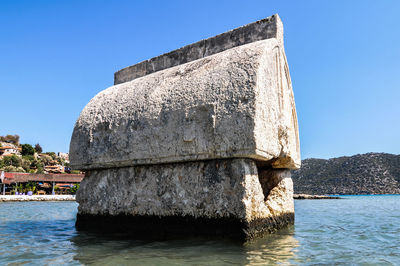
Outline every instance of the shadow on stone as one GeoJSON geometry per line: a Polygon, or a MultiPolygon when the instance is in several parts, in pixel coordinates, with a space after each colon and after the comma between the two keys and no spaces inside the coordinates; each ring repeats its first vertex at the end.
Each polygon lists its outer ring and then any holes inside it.
{"type": "Polygon", "coordinates": [[[209,218],[186,216],[166,216],[162,217],[158,216],[102,215],[77,214],[76,227],[77,231],[95,233],[116,238],[125,238],[141,240],[157,240],[180,239],[196,237],[203,237],[223,239],[228,239],[241,242],[270,233],[294,223],[294,213],[288,213],[280,216],[270,217],[263,219],[255,219],[248,223],[233,217],[227,218],[209,218]]]}

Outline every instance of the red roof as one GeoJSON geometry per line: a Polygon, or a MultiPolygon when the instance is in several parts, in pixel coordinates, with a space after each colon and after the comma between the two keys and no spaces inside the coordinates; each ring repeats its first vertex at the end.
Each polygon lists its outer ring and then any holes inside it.
{"type": "Polygon", "coordinates": [[[16,150],[18,149],[10,146],[2,146],[4,147],[0,147],[0,149],[12,149],[16,150]]]}
{"type": "Polygon", "coordinates": [[[42,182],[50,182],[77,183],[81,182],[84,176],[84,174],[42,174],[20,173],[13,173],[5,172],[4,175],[4,182],[5,184],[9,184],[18,182],[22,182],[22,183],[31,181],[42,182]]]}

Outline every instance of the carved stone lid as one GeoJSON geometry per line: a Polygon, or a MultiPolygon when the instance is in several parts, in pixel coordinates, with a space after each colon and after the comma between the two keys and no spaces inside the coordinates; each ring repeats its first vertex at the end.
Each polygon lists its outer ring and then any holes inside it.
{"type": "Polygon", "coordinates": [[[202,58],[242,45],[257,41],[271,38],[275,38],[283,43],[283,26],[278,14],[269,17],[243,26],[195,43],[187,45],[181,48],[153,58],[146,60],[134,65],[121,69],[114,74],[114,84],[120,84],[155,72],[186,63],[202,58]]]}

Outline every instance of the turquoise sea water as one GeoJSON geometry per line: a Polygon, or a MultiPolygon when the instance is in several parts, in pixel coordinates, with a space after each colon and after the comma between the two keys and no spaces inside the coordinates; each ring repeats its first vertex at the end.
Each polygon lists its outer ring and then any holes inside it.
{"type": "Polygon", "coordinates": [[[83,264],[106,265],[267,265],[275,264],[282,265],[400,265],[400,194],[389,196],[347,196],[341,200],[295,200],[296,216],[295,225],[264,238],[242,245],[234,242],[196,239],[155,242],[110,239],[102,236],[75,232],[74,226],[77,204],[73,202],[20,202],[0,203],[0,265],[30,265],[63,264],[78,265],[83,264]]]}

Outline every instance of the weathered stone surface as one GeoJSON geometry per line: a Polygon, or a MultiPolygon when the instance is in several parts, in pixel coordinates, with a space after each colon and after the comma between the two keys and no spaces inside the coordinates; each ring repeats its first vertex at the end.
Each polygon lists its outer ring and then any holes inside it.
{"type": "MultiPolygon", "coordinates": [[[[70,146],[70,158],[72,166],[83,170],[126,166],[224,158],[251,158],[263,161],[272,161],[273,168],[298,168],[300,164],[298,130],[296,113],[289,72],[283,47],[283,39],[271,38],[235,47],[216,54],[150,74],[109,88],[101,92],[89,102],[80,115],[74,129],[70,146]]],[[[275,37],[282,36],[276,33],[275,37]]]]}
{"type": "MultiPolygon", "coordinates": [[[[79,207],[78,225],[84,228],[94,220],[109,219],[113,217],[140,217],[153,225],[146,228],[145,223],[139,227],[147,233],[155,229],[151,217],[159,221],[164,216],[167,221],[171,217],[183,217],[190,222],[186,226],[198,219],[207,227],[216,219],[222,218],[238,225],[234,230],[244,231],[243,238],[249,238],[266,231],[275,231],[278,224],[284,225],[293,220],[294,209],[293,202],[293,187],[289,170],[264,169],[259,172],[254,161],[250,159],[228,159],[158,165],[136,166],[113,169],[91,170],[83,181],[76,197],[79,207]]],[[[169,228],[163,226],[162,230],[165,235],[169,233],[169,228]]],[[[130,228],[133,232],[137,233],[134,228],[130,228]]],[[[216,234],[212,229],[210,234],[216,234]]],[[[185,222],[180,221],[184,227],[185,222]]]]}

